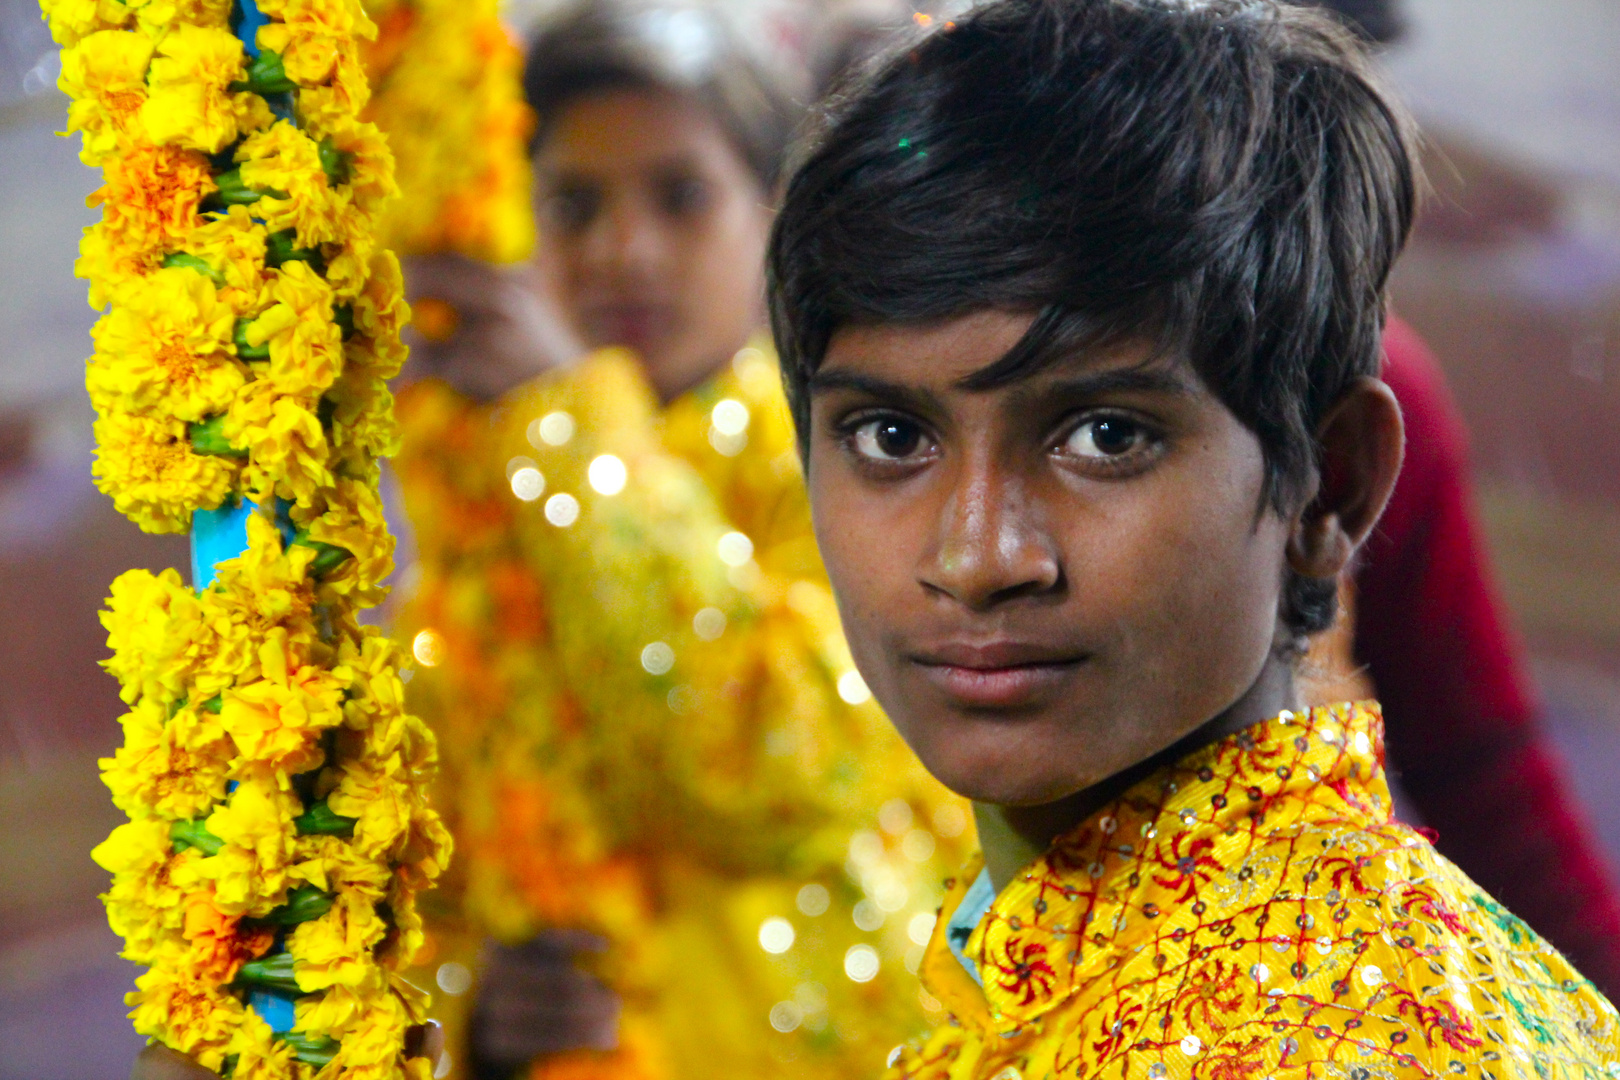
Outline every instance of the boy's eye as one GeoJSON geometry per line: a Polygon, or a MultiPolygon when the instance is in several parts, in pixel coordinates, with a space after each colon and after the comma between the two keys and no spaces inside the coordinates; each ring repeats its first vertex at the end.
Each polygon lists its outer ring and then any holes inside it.
{"type": "Polygon", "coordinates": [[[1063,448],[1066,453],[1081,458],[1098,459],[1117,458],[1145,448],[1150,440],[1150,434],[1142,425],[1126,417],[1107,416],[1087,420],[1079,425],[1068,438],[1063,448]]]}
{"type": "Polygon", "coordinates": [[[853,432],[853,445],[858,454],[873,461],[890,462],[901,461],[915,456],[926,449],[925,435],[921,427],[915,423],[898,417],[889,417],[869,420],[859,425],[853,432]]]}

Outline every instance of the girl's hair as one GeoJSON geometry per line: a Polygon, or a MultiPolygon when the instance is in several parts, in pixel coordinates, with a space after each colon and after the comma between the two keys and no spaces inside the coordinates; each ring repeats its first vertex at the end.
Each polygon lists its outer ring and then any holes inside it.
{"type": "Polygon", "coordinates": [[[526,98],[538,118],[530,151],[543,144],[563,109],[581,96],[621,88],[674,92],[688,96],[715,116],[767,192],[775,188],[789,142],[803,114],[811,90],[807,64],[788,47],[773,47],[762,19],[749,20],[735,5],[694,0],[581,0],[543,21],[532,34],[523,79],[526,98]]]}

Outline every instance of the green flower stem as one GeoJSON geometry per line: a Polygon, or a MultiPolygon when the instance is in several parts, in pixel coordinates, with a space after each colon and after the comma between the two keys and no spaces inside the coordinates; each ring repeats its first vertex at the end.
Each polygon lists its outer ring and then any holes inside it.
{"type": "Polygon", "coordinates": [[[171,824],[170,832],[171,839],[177,852],[194,847],[203,852],[204,856],[212,856],[218,853],[225,843],[222,839],[208,831],[202,821],[178,821],[171,824]]]}
{"type": "Polygon", "coordinates": [[[353,154],[338,149],[329,136],[322,139],[318,146],[319,159],[330,186],[335,187],[351,182],[353,154]]]}
{"type": "Polygon", "coordinates": [[[220,415],[202,422],[189,425],[189,435],[193,450],[199,454],[210,456],[246,458],[247,452],[231,445],[223,434],[224,416],[220,415]]]}
{"type": "Polygon", "coordinates": [[[293,1057],[302,1063],[319,1068],[326,1066],[334,1059],[340,1047],[340,1042],[324,1036],[312,1036],[290,1032],[278,1034],[276,1038],[287,1044],[291,1048],[293,1057]]]}
{"type": "Polygon", "coordinates": [[[314,578],[321,578],[353,557],[352,552],[343,547],[313,540],[303,533],[299,533],[292,542],[296,545],[311,548],[317,552],[309,567],[309,571],[314,578]]]}
{"type": "Polygon", "coordinates": [[[238,972],[235,982],[240,985],[298,993],[302,993],[294,976],[294,962],[291,953],[282,952],[274,955],[245,963],[238,972]]]}
{"type": "Polygon", "coordinates": [[[270,359],[270,348],[268,342],[252,345],[247,342],[246,335],[248,320],[238,319],[235,324],[233,332],[233,341],[239,358],[245,361],[260,361],[270,359]]]}
{"type": "Polygon", "coordinates": [[[295,230],[287,229],[269,235],[267,239],[266,258],[266,266],[277,268],[289,262],[299,261],[308,262],[317,273],[325,273],[325,260],[317,249],[309,248],[296,248],[295,230]]]}
{"type": "Polygon", "coordinates": [[[287,194],[276,189],[260,189],[247,186],[243,181],[240,168],[236,168],[213,177],[218,189],[209,199],[225,206],[240,205],[247,206],[267,197],[281,199],[289,198],[287,194]]]}
{"type": "Polygon", "coordinates": [[[282,926],[294,926],[315,920],[326,914],[333,907],[334,897],[313,885],[305,885],[290,891],[287,903],[275,909],[264,920],[282,926]]]}
{"type": "Polygon", "coordinates": [[[202,274],[212,280],[216,286],[223,286],[225,282],[223,276],[217,272],[201,257],[185,252],[175,252],[164,257],[161,265],[165,268],[183,268],[190,269],[202,274]]]}
{"type": "Polygon", "coordinates": [[[294,92],[299,86],[286,75],[282,56],[273,50],[263,49],[247,68],[245,79],[231,82],[228,88],[233,92],[251,92],[263,95],[294,92]]]}
{"type": "Polygon", "coordinates": [[[331,835],[351,838],[358,819],[335,814],[324,800],[314,804],[305,813],[294,819],[294,824],[299,835],[331,835]]]}

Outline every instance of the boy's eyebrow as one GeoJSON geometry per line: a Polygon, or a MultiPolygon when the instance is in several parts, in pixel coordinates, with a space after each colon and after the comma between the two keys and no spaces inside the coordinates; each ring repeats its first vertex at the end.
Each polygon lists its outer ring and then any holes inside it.
{"type": "MultiPolygon", "coordinates": [[[[1042,384],[1037,391],[1042,396],[1087,397],[1122,391],[1157,392],[1185,395],[1196,393],[1196,387],[1177,372],[1156,367],[1138,366],[1107,371],[1042,384]]],[[[931,396],[917,389],[857,372],[817,370],[808,381],[811,395],[838,390],[854,390],[877,398],[916,400],[931,396]]],[[[971,381],[975,376],[969,375],[962,382],[971,381]]],[[[973,387],[980,392],[986,388],[973,387]]]]}
{"type": "Polygon", "coordinates": [[[1178,395],[1196,394],[1196,386],[1178,372],[1158,367],[1138,366],[1111,370],[1073,378],[1056,380],[1039,388],[1040,396],[1090,397],[1124,391],[1168,393],[1178,395]]]}
{"type": "Polygon", "coordinates": [[[864,393],[878,398],[913,400],[923,396],[921,392],[903,385],[856,372],[818,370],[807,380],[811,395],[838,390],[851,390],[864,393]]]}

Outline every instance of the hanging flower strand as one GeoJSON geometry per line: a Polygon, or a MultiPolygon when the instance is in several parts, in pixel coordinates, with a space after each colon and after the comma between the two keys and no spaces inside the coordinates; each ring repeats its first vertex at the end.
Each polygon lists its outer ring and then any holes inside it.
{"type": "Polygon", "coordinates": [[[499,17],[497,0],[364,0],[380,31],[363,54],[375,93],[365,115],[388,134],[404,198],[390,202],[383,213],[381,234],[392,248],[407,254],[450,251],[501,264],[526,258],[535,240],[527,143],[533,121],[521,89],[522,53],[499,17]]]}
{"type": "Polygon", "coordinates": [[[146,967],[129,999],[136,1029],[237,1080],[428,1077],[426,1062],[403,1057],[405,1029],[422,1018],[426,999],[397,976],[422,943],[415,898],[437,878],[449,853],[448,836],[422,797],[437,762],[431,734],[404,710],[398,648],[356,617],[380,600],[393,553],[377,491],[377,461],[398,443],[387,382],[403,360],[398,334],[406,314],[397,262],[375,242],[381,205],[394,191],[392,158],[375,127],[358,119],[369,97],[358,46],[375,28],[353,0],[43,0],[45,15],[64,50],[62,83],[86,164],[103,168],[102,220],[86,231],[78,269],[102,309],[86,381],[98,413],[96,483],[148,532],[194,531],[194,593],[175,572],[122,574],[103,615],[125,702],[125,745],[102,768],[115,802],[130,816],[93,854],[113,875],[106,908],[129,958],[146,967]]]}

